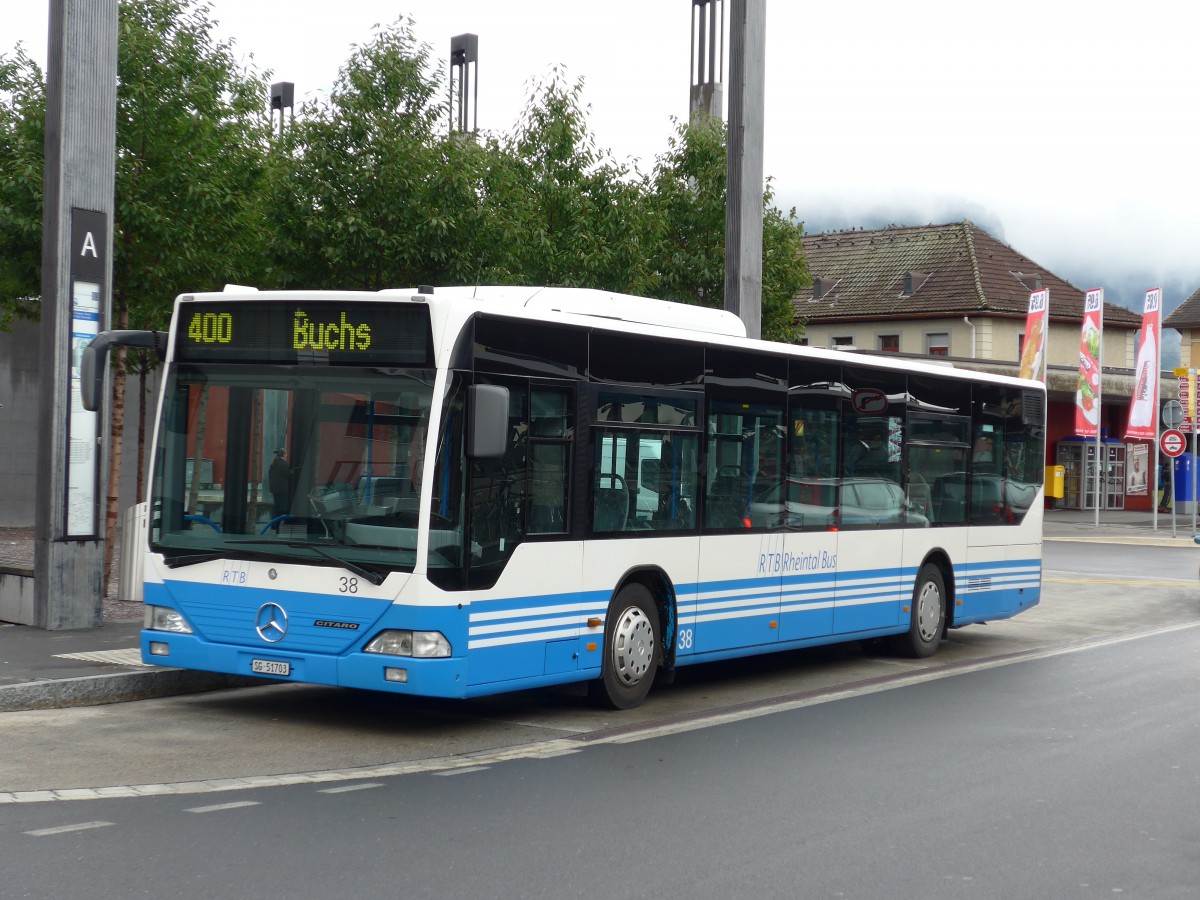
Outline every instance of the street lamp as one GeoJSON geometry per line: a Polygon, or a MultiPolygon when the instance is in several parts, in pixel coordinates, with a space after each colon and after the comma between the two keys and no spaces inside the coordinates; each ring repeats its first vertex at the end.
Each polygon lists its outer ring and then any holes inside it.
{"type": "Polygon", "coordinates": [[[275,110],[280,110],[280,124],[279,128],[281,141],[284,133],[284,118],[283,109],[289,109],[294,119],[294,82],[279,82],[271,84],[271,114],[273,119],[275,110]]]}
{"type": "Polygon", "coordinates": [[[723,0],[692,0],[692,25],[690,109],[691,117],[700,112],[716,118],[721,118],[723,103],[722,74],[724,60],[725,38],[723,0]]]}
{"type": "Polygon", "coordinates": [[[451,123],[450,130],[452,134],[456,131],[462,133],[477,132],[478,83],[478,35],[468,33],[452,37],[450,47],[450,103],[451,123]],[[468,67],[473,68],[475,100],[472,110],[470,128],[467,128],[467,108],[470,101],[471,90],[468,86],[468,67]],[[455,118],[455,76],[457,72],[457,122],[455,118]]]}

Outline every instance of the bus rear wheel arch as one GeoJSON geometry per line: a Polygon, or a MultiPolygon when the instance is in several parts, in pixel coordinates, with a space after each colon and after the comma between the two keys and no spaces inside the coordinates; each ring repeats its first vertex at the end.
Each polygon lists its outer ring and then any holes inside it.
{"type": "Polygon", "coordinates": [[[629,582],[617,591],[610,602],[606,616],[601,677],[589,684],[589,696],[595,704],[612,709],[629,709],[641,703],[651,688],[662,657],[662,641],[659,610],[651,591],[641,583],[629,582]]]}

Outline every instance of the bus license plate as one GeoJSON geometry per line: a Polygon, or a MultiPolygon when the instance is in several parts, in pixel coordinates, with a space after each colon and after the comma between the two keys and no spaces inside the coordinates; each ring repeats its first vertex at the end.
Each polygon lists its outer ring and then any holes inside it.
{"type": "Polygon", "coordinates": [[[251,669],[253,673],[280,676],[286,676],[290,675],[290,663],[270,660],[258,659],[251,659],[251,669]]]}

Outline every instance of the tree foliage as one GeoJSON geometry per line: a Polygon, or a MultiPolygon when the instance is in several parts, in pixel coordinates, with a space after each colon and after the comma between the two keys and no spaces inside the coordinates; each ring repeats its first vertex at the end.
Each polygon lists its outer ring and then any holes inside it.
{"type": "MultiPolygon", "coordinates": [[[[208,6],[195,0],[120,0],[119,11],[118,71],[113,269],[113,321],[125,325],[163,328],[176,293],[218,287],[229,280],[251,280],[261,276],[264,235],[261,200],[264,156],[270,133],[264,78],[240,68],[230,43],[215,40],[208,6]]],[[[37,305],[25,302],[40,295],[45,117],[45,77],[19,45],[13,54],[0,58],[0,322],[22,312],[36,316],[37,305]]]]}
{"type": "Polygon", "coordinates": [[[638,294],[650,285],[647,239],[652,229],[643,181],[630,167],[616,163],[608,151],[599,150],[587,126],[587,107],[582,103],[583,80],[568,84],[560,69],[535,85],[514,133],[494,147],[493,164],[484,177],[485,214],[484,224],[492,251],[487,272],[492,281],[590,287],[638,294]]]}
{"type": "MultiPolygon", "coordinates": [[[[689,124],[678,124],[668,144],[668,151],[658,159],[653,180],[653,203],[659,215],[661,230],[655,243],[658,265],[658,295],[668,299],[717,307],[724,303],[727,174],[726,129],[722,120],[699,116],[689,124]]],[[[793,210],[785,214],[773,206],[773,193],[769,179],[764,194],[761,331],[763,339],[793,342],[801,331],[796,324],[792,298],[810,282],[801,245],[802,227],[793,210]]]]}
{"type": "Polygon", "coordinates": [[[358,47],[340,71],[329,99],[312,101],[286,134],[273,163],[268,214],[278,244],[272,252],[272,280],[281,286],[375,290],[418,283],[446,264],[446,248],[453,243],[457,205],[470,195],[445,167],[459,162],[457,151],[437,134],[446,116],[440,75],[431,67],[431,49],[415,40],[410,19],[401,19],[395,26],[378,30],[371,41],[358,47]]]}
{"type": "MultiPolygon", "coordinates": [[[[402,18],[354,48],[329,95],[311,100],[278,138],[271,132],[264,77],[238,67],[231,43],[215,40],[208,7],[198,0],[121,0],[120,21],[113,322],[132,327],[163,327],[176,293],[217,288],[229,280],[288,288],[376,289],[426,283],[529,283],[593,287],[719,306],[724,292],[725,130],[719,119],[678,124],[649,178],[600,148],[588,126],[583,80],[571,82],[559,68],[534,84],[522,116],[508,135],[450,135],[445,82],[428,46],[416,40],[412,19],[402,18]]],[[[0,321],[29,309],[40,288],[44,91],[41,73],[20,48],[0,63],[0,321]]],[[[763,243],[763,335],[784,340],[795,337],[790,300],[807,279],[795,214],[773,209],[767,183],[763,243]]]]}
{"type": "Polygon", "coordinates": [[[265,158],[270,140],[266,79],[239,66],[232,45],[215,39],[207,5],[189,0],[126,0],[120,4],[118,68],[116,207],[114,236],[113,317],[118,322],[126,315],[132,327],[164,327],[174,297],[180,292],[218,289],[228,281],[254,281],[262,276],[265,232],[261,200],[265,158]]]}
{"type": "MultiPolygon", "coordinates": [[[[401,18],[353,50],[328,97],[315,99],[276,137],[271,128],[265,76],[239,65],[231,42],[216,40],[209,7],[201,0],[119,0],[119,21],[112,327],[163,328],[178,293],[218,289],[229,280],[280,288],[380,289],[421,284],[488,283],[584,286],[716,306],[723,304],[726,172],[724,124],[708,119],[677,126],[650,177],[614,160],[588,129],[583,80],[571,82],[558,68],[534,85],[519,121],[507,136],[449,134],[445,82],[428,46],[416,40],[412,19],[401,18]]],[[[0,57],[0,329],[18,314],[36,317],[41,284],[45,98],[44,75],[20,46],[0,57]]],[[[796,215],[775,210],[767,182],[763,238],[763,336],[783,341],[795,338],[791,298],[808,282],[796,215]]],[[[112,471],[120,462],[124,380],[120,371],[114,381],[112,471]]],[[[110,478],[109,523],[116,519],[115,478],[110,478]]]]}
{"type": "Polygon", "coordinates": [[[42,245],[45,119],[45,94],[43,73],[20,44],[12,54],[0,56],[0,329],[7,328],[14,317],[36,318],[38,307],[35,301],[40,294],[41,250],[42,245]]]}

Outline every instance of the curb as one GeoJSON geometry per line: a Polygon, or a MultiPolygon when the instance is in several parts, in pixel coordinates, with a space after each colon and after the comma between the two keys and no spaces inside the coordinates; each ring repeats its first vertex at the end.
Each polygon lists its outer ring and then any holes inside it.
{"type": "Polygon", "coordinates": [[[0,712],[29,711],[91,706],[234,688],[262,686],[279,682],[259,678],[198,672],[172,668],[145,672],[119,673],[22,683],[0,687],[0,712]]]}
{"type": "Polygon", "coordinates": [[[1169,547],[1189,549],[1196,546],[1190,539],[1176,538],[1165,535],[1157,537],[1134,535],[1066,535],[1061,534],[1052,536],[1043,535],[1043,542],[1067,542],[1117,544],[1131,546],[1146,546],[1169,547]]]}

